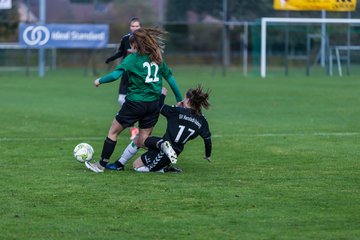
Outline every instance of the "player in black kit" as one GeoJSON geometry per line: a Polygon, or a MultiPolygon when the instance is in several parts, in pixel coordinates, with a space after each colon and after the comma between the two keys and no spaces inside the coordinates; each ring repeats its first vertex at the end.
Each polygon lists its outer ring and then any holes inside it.
{"type": "MultiPolygon", "coordinates": [[[[154,172],[158,171],[163,172],[181,172],[180,168],[176,168],[171,164],[175,164],[177,160],[177,156],[182,152],[186,143],[190,140],[194,139],[198,136],[203,137],[205,148],[205,159],[210,161],[211,157],[212,146],[211,135],[207,121],[201,112],[203,106],[207,110],[210,105],[208,101],[209,96],[209,92],[204,92],[201,86],[196,87],[198,88],[188,90],[181,106],[175,106],[163,105],[161,109],[161,114],[167,118],[167,127],[166,132],[162,138],[156,137],[150,137],[145,140],[145,146],[148,147],[148,151],[140,156],[133,164],[134,170],[140,172],[154,172]]],[[[166,91],[164,89],[162,97],[165,98],[166,91]]]]}

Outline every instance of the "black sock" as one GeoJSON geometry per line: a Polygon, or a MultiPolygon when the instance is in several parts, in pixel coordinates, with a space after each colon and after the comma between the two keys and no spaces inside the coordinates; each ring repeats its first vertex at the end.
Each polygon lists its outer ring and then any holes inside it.
{"type": "Polygon", "coordinates": [[[100,165],[104,167],[105,167],[107,163],[108,163],[111,156],[114,151],[117,141],[114,141],[110,139],[107,137],[104,142],[104,143],[101,156],[100,165]]]}
{"type": "Polygon", "coordinates": [[[147,148],[152,149],[160,149],[160,145],[164,140],[162,138],[151,136],[153,137],[148,137],[144,142],[144,144],[147,148]]]}
{"type": "Polygon", "coordinates": [[[117,168],[121,168],[125,166],[121,163],[122,162],[117,161],[116,160],[115,164],[117,168]]]}

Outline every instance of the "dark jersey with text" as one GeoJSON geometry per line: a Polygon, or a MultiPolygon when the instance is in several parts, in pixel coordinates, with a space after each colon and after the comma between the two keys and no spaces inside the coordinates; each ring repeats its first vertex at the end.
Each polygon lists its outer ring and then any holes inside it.
{"type": "MultiPolygon", "coordinates": [[[[122,37],[121,42],[118,49],[116,53],[108,58],[107,58],[105,62],[108,63],[122,57],[124,59],[127,55],[131,53],[131,47],[129,42],[130,32],[122,37]]],[[[127,90],[129,83],[128,77],[127,73],[124,73],[120,82],[119,90],[119,94],[127,94],[127,90]]]]}
{"type": "Polygon", "coordinates": [[[211,156],[211,134],[209,128],[208,123],[206,119],[203,115],[197,115],[193,109],[166,105],[161,108],[161,114],[167,118],[167,129],[163,139],[169,141],[178,155],[182,152],[186,143],[190,140],[194,139],[198,136],[201,136],[203,138],[205,146],[205,154],[207,157],[211,156]]]}
{"type": "Polygon", "coordinates": [[[129,33],[122,37],[121,42],[117,51],[115,54],[108,58],[107,57],[106,63],[110,62],[122,57],[124,58],[129,54],[131,49],[129,41],[130,33],[129,33]]]}

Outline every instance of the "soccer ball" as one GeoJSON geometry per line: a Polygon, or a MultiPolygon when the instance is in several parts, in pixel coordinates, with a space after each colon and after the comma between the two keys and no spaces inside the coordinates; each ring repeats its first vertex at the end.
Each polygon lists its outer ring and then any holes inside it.
{"type": "Polygon", "coordinates": [[[93,147],[87,143],[80,143],[75,147],[73,152],[74,154],[75,159],[79,161],[80,162],[90,161],[92,158],[94,151],[93,147]]]}

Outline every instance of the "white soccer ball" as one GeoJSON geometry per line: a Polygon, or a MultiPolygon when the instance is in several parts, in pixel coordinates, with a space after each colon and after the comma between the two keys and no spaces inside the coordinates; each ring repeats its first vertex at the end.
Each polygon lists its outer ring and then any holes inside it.
{"type": "Polygon", "coordinates": [[[75,147],[73,152],[74,154],[75,159],[79,161],[80,162],[90,161],[92,158],[94,151],[93,147],[87,143],[80,143],[75,147]]]}

